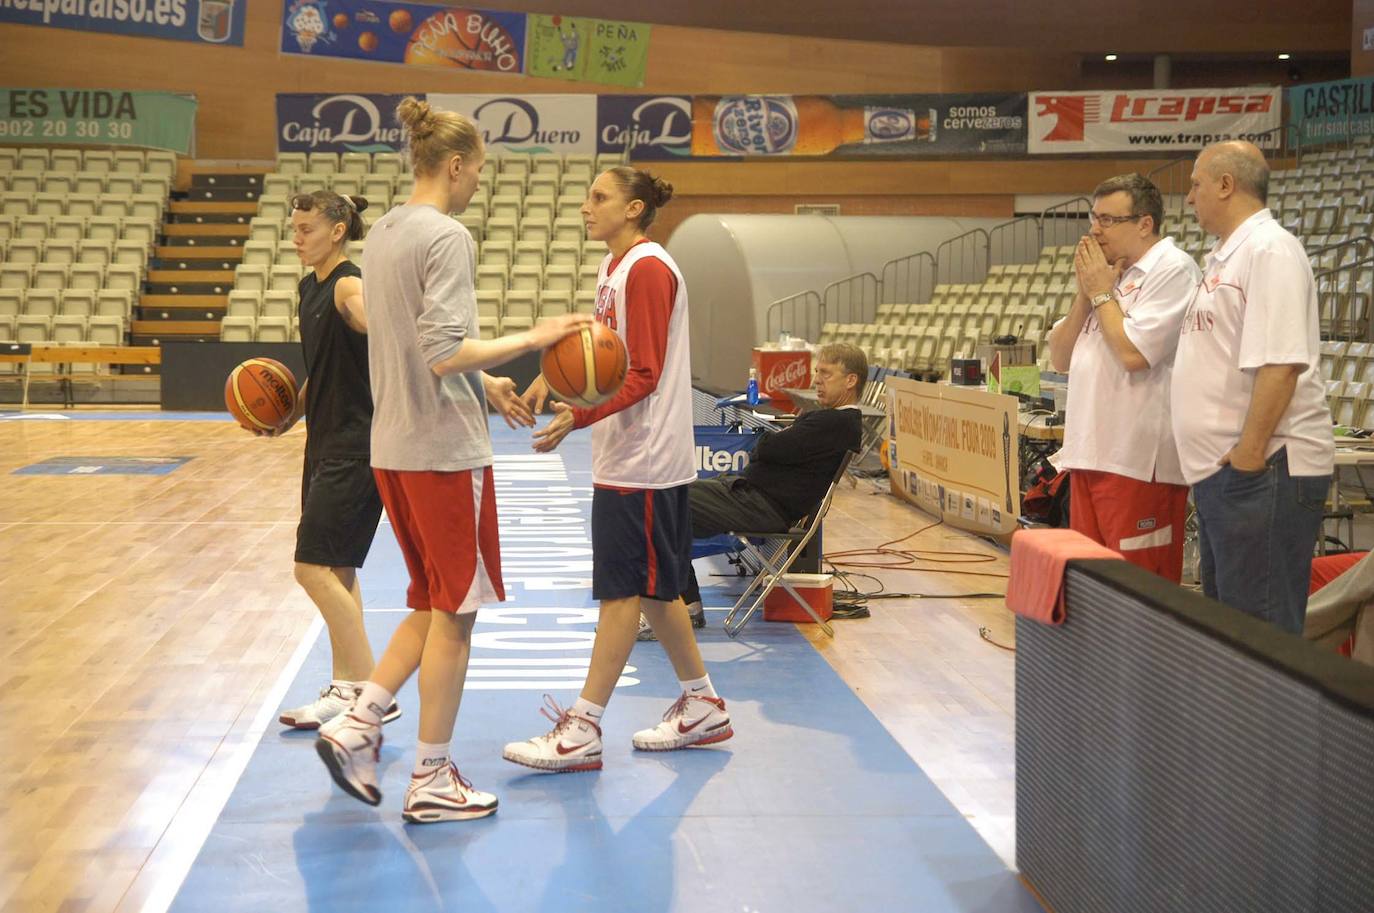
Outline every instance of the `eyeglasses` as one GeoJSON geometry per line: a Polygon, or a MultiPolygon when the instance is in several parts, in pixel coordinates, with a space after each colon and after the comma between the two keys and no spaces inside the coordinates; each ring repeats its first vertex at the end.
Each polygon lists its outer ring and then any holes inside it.
{"type": "Polygon", "coordinates": [[[1113,216],[1090,211],[1088,215],[1090,223],[1105,228],[1109,228],[1119,223],[1132,222],[1139,220],[1145,214],[1137,214],[1126,216],[1113,216]]]}

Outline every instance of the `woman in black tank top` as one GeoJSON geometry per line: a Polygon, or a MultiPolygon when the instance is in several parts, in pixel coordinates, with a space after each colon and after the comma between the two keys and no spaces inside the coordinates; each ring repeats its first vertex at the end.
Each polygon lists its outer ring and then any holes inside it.
{"type": "MultiPolygon", "coordinates": [[[[365,632],[357,573],[370,547],[380,517],[381,504],[369,463],[372,400],[369,383],[367,340],[360,269],[344,255],[346,243],[363,238],[365,227],[361,215],[368,201],[324,190],[295,197],[291,221],[294,243],[302,264],[311,270],[300,281],[298,316],[307,374],[290,427],[304,415],[308,426],[302,482],[302,514],[297,534],[295,577],[319,610],[328,627],[333,650],[333,678],[314,701],[281,713],[280,721],[295,728],[314,729],[347,709],[375,664],[365,632]]],[[[400,713],[392,706],[388,714],[392,719],[400,713]]]]}

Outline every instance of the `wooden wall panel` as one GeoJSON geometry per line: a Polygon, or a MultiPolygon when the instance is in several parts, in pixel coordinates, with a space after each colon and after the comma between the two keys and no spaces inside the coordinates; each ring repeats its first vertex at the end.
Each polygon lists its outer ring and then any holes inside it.
{"type": "Polygon", "coordinates": [[[1367,49],[1363,46],[1365,31],[1374,29],[1374,0],[1353,0],[1352,19],[1351,64],[1351,76],[1374,76],[1374,47],[1367,49]]]}
{"type": "MultiPolygon", "coordinates": [[[[280,2],[253,2],[247,9],[245,47],[235,48],[27,26],[0,25],[3,81],[6,85],[193,91],[201,101],[198,119],[198,155],[204,159],[270,159],[275,151],[274,96],[280,92],[594,92],[605,87],[541,79],[279,54],[280,2]]],[[[801,93],[923,92],[990,89],[1021,90],[1034,86],[1071,87],[1078,76],[1076,55],[991,49],[947,49],[664,26],[655,28],[645,92],[778,92],[801,93]]]]}

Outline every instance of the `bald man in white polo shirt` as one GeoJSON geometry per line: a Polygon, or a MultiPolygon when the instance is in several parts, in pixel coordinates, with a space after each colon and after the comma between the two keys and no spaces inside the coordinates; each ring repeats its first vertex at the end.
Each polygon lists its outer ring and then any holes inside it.
{"type": "Polygon", "coordinates": [[[1173,377],[1172,415],[1184,476],[1193,485],[1200,530],[1200,568],[1207,595],[1299,635],[1303,629],[1312,557],[1333,472],[1334,448],[1332,422],[1319,369],[1318,301],[1310,263],[1301,242],[1277,223],[1266,206],[1269,169],[1260,150],[1248,142],[1225,142],[1206,147],[1195,162],[1189,199],[1203,228],[1219,238],[1204,264],[1204,278],[1184,318],[1173,377]]]}
{"type": "Polygon", "coordinates": [[[1049,337],[1051,360],[1057,370],[1069,372],[1069,390],[1065,441],[1057,462],[1070,472],[1070,521],[1072,528],[1121,553],[1127,560],[1174,582],[1180,581],[1188,491],[1180,470],[1168,412],[1170,374],[1183,316],[1201,275],[1192,258],[1159,233],[1163,204],[1158,187],[1137,173],[1107,179],[1094,190],[1090,234],[1079,243],[1076,264],[1079,290],[1069,314],[1056,324],[1049,337]]]}

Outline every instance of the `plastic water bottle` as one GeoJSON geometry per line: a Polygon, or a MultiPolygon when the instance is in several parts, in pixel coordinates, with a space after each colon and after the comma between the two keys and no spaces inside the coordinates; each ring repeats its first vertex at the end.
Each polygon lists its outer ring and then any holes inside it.
{"type": "Polygon", "coordinates": [[[746,391],[746,400],[749,405],[758,405],[759,401],[759,396],[758,373],[756,368],[750,367],[746,391]]]}

